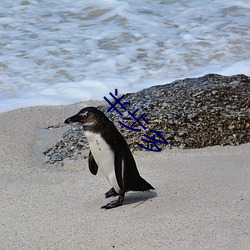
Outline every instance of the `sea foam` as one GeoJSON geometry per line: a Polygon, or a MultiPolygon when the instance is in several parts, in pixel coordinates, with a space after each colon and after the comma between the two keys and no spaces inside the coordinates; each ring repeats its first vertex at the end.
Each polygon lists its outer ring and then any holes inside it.
{"type": "Polygon", "coordinates": [[[49,0],[33,1],[12,1],[2,0],[0,8],[0,33],[1,37],[0,60],[1,79],[0,84],[0,112],[37,105],[54,105],[67,104],[81,101],[101,99],[110,92],[118,89],[119,93],[132,92],[154,85],[168,83],[176,79],[199,76],[209,73],[218,73],[226,75],[241,74],[250,75],[250,33],[249,24],[250,2],[226,0],[204,1],[193,0],[187,1],[131,1],[121,1],[109,0],[95,1],[77,0],[73,2],[68,0],[54,2],[49,0]]]}

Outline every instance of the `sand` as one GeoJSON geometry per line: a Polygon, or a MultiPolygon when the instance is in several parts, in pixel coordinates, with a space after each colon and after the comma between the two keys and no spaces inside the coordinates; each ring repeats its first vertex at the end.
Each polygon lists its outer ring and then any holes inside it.
{"type": "Polygon", "coordinates": [[[42,151],[55,144],[69,127],[49,130],[43,129],[47,126],[59,123],[85,106],[92,103],[82,103],[73,105],[54,107],[39,107],[22,109],[0,114],[1,139],[0,162],[0,249],[160,249],[250,249],[250,143],[238,146],[218,146],[193,150],[167,149],[159,153],[147,151],[134,153],[138,168],[142,176],[156,188],[155,192],[135,193],[127,193],[123,206],[109,210],[104,210],[99,208],[110,200],[104,199],[104,193],[111,187],[100,171],[95,177],[88,170],[87,159],[75,161],[66,160],[63,164],[53,165],[43,165],[42,151]]]}

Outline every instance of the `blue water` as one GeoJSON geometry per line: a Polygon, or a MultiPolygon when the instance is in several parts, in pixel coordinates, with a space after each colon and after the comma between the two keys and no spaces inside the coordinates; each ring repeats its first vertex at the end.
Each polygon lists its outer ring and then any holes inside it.
{"type": "Polygon", "coordinates": [[[74,1],[68,0],[61,1],[43,0],[38,1],[28,0],[17,1],[1,0],[0,10],[0,112],[37,105],[52,105],[67,104],[87,100],[101,99],[111,91],[119,88],[119,93],[136,91],[151,86],[170,82],[176,79],[203,75],[207,73],[218,73],[228,75],[243,73],[250,76],[250,1],[214,0],[191,0],[187,1],[181,0],[147,0],[135,1],[95,0],[97,1],[79,0],[74,1]]]}

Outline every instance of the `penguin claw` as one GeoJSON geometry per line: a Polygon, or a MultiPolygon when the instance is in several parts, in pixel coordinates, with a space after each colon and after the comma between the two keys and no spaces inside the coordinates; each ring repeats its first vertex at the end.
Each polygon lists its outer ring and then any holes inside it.
{"type": "Polygon", "coordinates": [[[118,195],[118,193],[113,189],[115,188],[111,188],[108,192],[105,193],[105,197],[108,198],[113,196],[114,197],[118,195]]]}
{"type": "Polygon", "coordinates": [[[122,205],[124,198],[120,196],[119,196],[118,200],[113,201],[101,207],[101,209],[109,209],[117,207],[122,205]]]}

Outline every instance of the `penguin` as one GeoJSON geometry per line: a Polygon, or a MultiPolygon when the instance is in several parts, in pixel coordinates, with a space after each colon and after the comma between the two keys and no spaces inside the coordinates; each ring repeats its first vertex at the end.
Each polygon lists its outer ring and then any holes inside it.
{"type": "Polygon", "coordinates": [[[96,175],[99,167],[112,187],[109,191],[105,193],[105,198],[118,196],[118,199],[111,202],[101,207],[101,208],[108,209],[114,208],[122,205],[125,197],[125,193],[129,191],[147,191],[155,189],[148,182],[141,177],[137,168],[136,163],[127,143],[123,137],[111,121],[106,116],[103,112],[94,107],[86,107],[81,110],[75,115],[66,119],[64,123],[68,124],[76,122],[80,123],[83,127],[84,132],[89,144],[90,149],[88,161],[89,169],[92,174],[96,175]]]}

